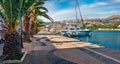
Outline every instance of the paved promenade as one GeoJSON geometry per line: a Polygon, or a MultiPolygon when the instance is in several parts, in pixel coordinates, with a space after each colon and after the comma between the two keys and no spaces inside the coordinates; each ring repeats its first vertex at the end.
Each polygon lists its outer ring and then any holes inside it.
{"type": "Polygon", "coordinates": [[[65,37],[51,34],[51,33],[40,32],[36,35],[34,35],[34,37],[31,43],[24,43],[24,47],[22,51],[27,51],[28,53],[23,64],[120,64],[120,51],[109,49],[102,46],[97,45],[86,42],[79,41],[75,39],[65,37]]]}
{"type": "Polygon", "coordinates": [[[120,64],[119,62],[120,58],[120,51],[118,51],[106,48],[102,46],[97,45],[86,42],[82,42],[75,39],[65,37],[61,36],[54,35],[50,35],[50,33],[46,33],[48,34],[46,36],[45,33],[38,33],[40,34],[33,36],[36,37],[33,41],[32,43],[24,43],[24,47],[26,47],[22,50],[24,51],[28,51],[27,62],[28,60],[27,64],[120,64]],[[43,34],[45,35],[42,35],[43,34]]]}

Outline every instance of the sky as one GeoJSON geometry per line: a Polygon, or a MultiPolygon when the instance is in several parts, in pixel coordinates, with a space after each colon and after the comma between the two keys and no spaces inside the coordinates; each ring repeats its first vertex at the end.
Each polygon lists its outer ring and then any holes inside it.
{"type": "MultiPolygon", "coordinates": [[[[79,2],[79,7],[81,10],[82,16],[85,18],[104,18],[108,17],[112,15],[116,15],[120,14],[120,0],[78,0],[79,2]]],[[[50,12],[46,13],[54,19],[54,21],[56,21],[71,20],[76,18],[75,15],[76,15],[75,12],[75,0],[48,0],[50,1],[46,1],[44,5],[48,10],[50,12]]],[[[43,19],[43,21],[47,22],[51,22],[50,21],[42,17],[39,18],[43,19]]]]}

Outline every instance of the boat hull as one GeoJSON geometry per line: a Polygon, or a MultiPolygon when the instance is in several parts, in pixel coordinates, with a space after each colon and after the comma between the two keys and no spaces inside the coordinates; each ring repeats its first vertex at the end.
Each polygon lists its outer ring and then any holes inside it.
{"type": "Polygon", "coordinates": [[[65,32],[64,31],[63,36],[69,36],[73,37],[78,36],[85,36],[90,35],[90,32],[92,31],[80,31],[77,33],[71,33],[65,32]]]}

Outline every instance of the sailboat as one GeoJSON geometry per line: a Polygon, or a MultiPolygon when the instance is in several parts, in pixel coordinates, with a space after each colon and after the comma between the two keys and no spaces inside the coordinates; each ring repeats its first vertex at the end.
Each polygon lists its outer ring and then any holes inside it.
{"type": "Polygon", "coordinates": [[[84,21],[82,17],[81,10],[80,9],[78,0],[74,0],[75,2],[75,6],[76,18],[76,22],[70,23],[71,22],[67,22],[65,23],[67,27],[66,29],[61,31],[62,33],[62,35],[67,36],[78,36],[85,35],[89,35],[89,34],[91,31],[90,30],[85,28],[86,27],[84,23],[84,21]],[[81,21],[82,27],[83,28],[78,27],[78,23],[79,25],[81,21]],[[82,20],[79,20],[77,15],[78,15],[79,12],[79,15],[81,19],[82,20]]]}

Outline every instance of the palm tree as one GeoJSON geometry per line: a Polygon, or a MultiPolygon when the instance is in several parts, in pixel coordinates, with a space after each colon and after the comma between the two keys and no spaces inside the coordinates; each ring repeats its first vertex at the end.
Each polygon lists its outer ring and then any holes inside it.
{"type": "Polygon", "coordinates": [[[30,7],[35,1],[36,0],[29,0],[31,1],[27,0],[0,0],[0,8],[1,6],[0,13],[1,17],[3,18],[6,23],[7,26],[9,27],[7,32],[5,33],[4,38],[5,40],[3,49],[3,53],[4,55],[8,55],[9,59],[10,58],[14,56],[22,54],[21,53],[21,43],[22,43],[20,34],[18,33],[16,29],[17,25],[21,22],[22,24],[21,20],[22,22],[22,17],[26,15],[27,15],[28,10],[30,7]]]}
{"type": "Polygon", "coordinates": [[[24,41],[29,40],[30,40],[30,34],[33,35],[31,32],[33,32],[34,23],[37,19],[38,16],[42,16],[52,21],[54,20],[49,16],[46,14],[48,11],[44,6],[43,8],[44,0],[40,0],[40,1],[33,3],[29,8],[26,15],[25,15],[23,19],[23,23],[22,27],[23,25],[24,37],[24,41]],[[41,9],[43,10],[45,11],[41,11],[41,9]],[[27,39],[26,40],[26,38],[27,38],[27,39]]]}
{"type": "MultiPolygon", "coordinates": [[[[30,22],[31,26],[30,24],[31,28],[30,27],[31,31],[32,32],[33,32],[33,29],[35,25],[32,25],[37,23],[40,24],[40,21],[43,21],[39,19],[38,16],[42,16],[48,19],[52,22],[54,22],[54,20],[48,15],[47,14],[48,10],[44,7],[43,8],[42,3],[36,3],[35,5],[31,6],[30,10],[34,13],[31,13],[34,15],[34,19],[33,22],[30,22]],[[42,11],[41,12],[41,10],[42,10],[42,11]]],[[[30,34],[33,35],[32,33],[30,34]]],[[[42,22],[41,23],[42,25],[42,22]]]]}
{"type": "Polygon", "coordinates": [[[9,59],[10,58],[14,56],[22,54],[21,53],[21,41],[20,34],[17,32],[16,27],[18,23],[21,12],[20,13],[22,6],[22,4],[23,0],[17,1],[19,0],[0,0],[0,6],[2,7],[2,11],[1,9],[0,14],[6,23],[7,26],[9,27],[7,32],[5,33],[4,38],[5,40],[3,49],[3,53],[4,55],[8,55],[9,59]]]}
{"type": "MultiPolygon", "coordinates": [[[[19,19],[21,23],[21,30],[22,28],[21,34],[24,34],[22,33],[29,30],[24,30],[25,28],[23,27],[23,23],[25,27],[26,26],[28,29],[29,25],[29,21],[28,23],[29,19],[29,15],[28,8],[29,10],[30,6],[34,5],[32,4],[35,3],[35,0],[29,0],[31,1],[27,0],[23,0],[22,5],[21,11],[19,12],[21,12],[20,17],[20,19],[19,19]],[[23,20],[22,21],[22,19],[23,19],[23,20]]],[[[26,34],[29,34],[29,32],[26,32],[26,34]]],[[[20,1],[21,1],[22,0],[20,0],[20,1]]],[[[21,38],[22,38],[22,37],[21,36],[21,38]]]]}
{"type": "Polygon", "coordinates": [[[34,33],[37,33],[40,28],[46,25],[45,24],[41,19],[37,19],[39,20],[35,21],[34,28],[36,32],[34,33]]]}

